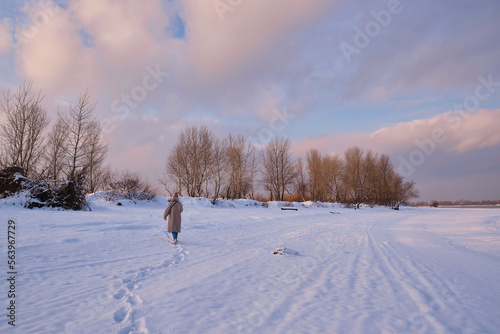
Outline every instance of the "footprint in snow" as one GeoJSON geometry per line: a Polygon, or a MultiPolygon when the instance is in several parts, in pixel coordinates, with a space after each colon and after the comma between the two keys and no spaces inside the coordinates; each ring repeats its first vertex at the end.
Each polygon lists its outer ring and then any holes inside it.
{"type": "Polygon", "coordinates": [[[126,292],[125,289],[120,289],[117,293],[112,296],[116,299],[120,299],[124,297],[122,296],[124,296],[126,292]]]}
{"type": "Polygon", "coordinates": [[[113,316],[115,322],[120,323],[127,319],[130,313],[130,312],[127,307],[123,306],[115,312],[113,316]]]}
{"type": "Polygon", "coordinates": [[[115,322],[120,323],[129,322],[128,326],[122,329],[119,333],[123,334],[132,332],[137,333],[148,333],[146,326],[145,318],[140,316],[140,310],[134,310],[138,305],[144,303],[139,295],[133,293],[133,290],[141,283],[154,274],[157,270],[173,266],[185,260],[186,255],[190,253],[178,244],[173,246],[176,250],[175,254],[169,259],[156,266],[150,266],[142,267],[137,270],[130,270],[125,273],[130,276],[122,279],[122,287],[112,296],[118,300],[122,299],[122,306],[112,315],[115,322]]]}

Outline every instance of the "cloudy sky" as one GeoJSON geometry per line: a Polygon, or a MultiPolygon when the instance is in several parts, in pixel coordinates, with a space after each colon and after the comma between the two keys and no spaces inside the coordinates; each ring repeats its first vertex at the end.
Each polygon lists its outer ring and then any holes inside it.
{"type": "Polygon", "coordinates": [[[114,166],[154,176],[162,170],[166,158],[180,131],[187,125],[206,125],[221,137],[230,133],[246,135],[258,146],[264,145],[272,135],[290,137],[297,157],[314,147],[325,153],[341,153],[348,147],[355,145],[389,154],[401,175],[416,181],[423,200],[500,199],[500,2],[496,0],[390,0],[386,1],[308,0],[80,0],[0,0],[0,90],[15,88],[25,80],[30,80],[45,93],[45,105],[54,120],[58,110],[87,89],[98,103],[97,112],[105,127],[105,134],[110,143],[109,162],[114,166]]]}

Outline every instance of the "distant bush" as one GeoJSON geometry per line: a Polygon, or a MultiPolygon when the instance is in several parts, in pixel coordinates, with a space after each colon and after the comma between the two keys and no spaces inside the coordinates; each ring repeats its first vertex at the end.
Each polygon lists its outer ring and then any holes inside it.
{"type": "Polygon", "coordinates": [[[144,180],[136,173],[126,172],[116,173],[111,176],[107,184],[107,188],[109,189],[104,196],[105,200],[110,201],[121,200],[125,199],[134,201],[139,200],[152,200],[156,197],[154,189],[148,182],[144,180]]]}
{"type": "Polygon", "coordinates": [[[254,194],[251,198],[259,202],[265,202],[269,201],[269,198],[259,193],[254,194]]]}
{"type": "Polygon", "coordinates": [[[131,191],[126,192],[110,191],[106,191],[104,197],[105,200],[108,201],[122,200],[125,199],[134,201],[134,202],[138,200],[153,200],[156,196],[155,194],[147,192],[143,192],[131,191]]]}

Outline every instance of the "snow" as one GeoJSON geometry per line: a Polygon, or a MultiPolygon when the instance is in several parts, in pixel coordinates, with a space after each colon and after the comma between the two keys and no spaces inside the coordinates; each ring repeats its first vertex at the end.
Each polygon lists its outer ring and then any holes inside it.
{"type": "MultiPolygon", "coordinates": [[[[54,209],[25,209],[13,200],[0,200],[1,273],[7,273],[7,222],[10,218],[16,222],[17,291],[16,298],[17,311],[16,332],[25,333],[354,333],[500,333],[500,292],[498,281],[500,274],[500,213],[499,209],[435,208],[418,208],[402,207],[397,212],[383,207],[348,209],[336,204],[291,203],[298,211],[281,211],[281,202],[273,202],[266,208],[251,200],[219,201],[215,206],[208,199],[183,198],[183,229],[177,245],[168,242],[163,214],[168,200],[164,197],[148,202],[121,201],[122,206],[104,200],[102,194],[90,196],[91,212],[58,211],[54,209]],[[273,254],[273,250],[281,247],[299,253],[282,256],[273,254]]],[[[2,279],[0,285],[0,305],[7,306],[8,281],[2,279]]],[[[8,334],[11,330],[5,315],[0,322],[0,332],[8,334]]]]}

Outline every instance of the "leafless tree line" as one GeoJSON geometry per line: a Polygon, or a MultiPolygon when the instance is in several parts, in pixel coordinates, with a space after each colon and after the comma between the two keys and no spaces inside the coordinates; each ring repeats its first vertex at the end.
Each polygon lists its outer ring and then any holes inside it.
{"type": "Polygon", "coordinates": [[[359,207],[360,203],[367,203],[391,206],[397,206],[419,196],[414,181],[406,181],[396,171],[388,155],[384,154],[379,155],[370,150],[365,150],[355,146],[347,149],[342,156],[338,155],[322,155],[317,149],[311,149],[307,154],[305,168],[308,176],[303,183],[295,182],[295,190],[303,196],[308,194],[313,201],[331,201],[354,204],[359,207]]]}
{"type": "Polygon", "coordinates": [[[76,101],[68,105],[67,110],[59,111],[57,120],[49,131],[50,119],[46,110],[42,105],[43,97],[40,91],[35,92],[31,83],[24,83],[15,92],[9,91],[3,94],[0,104],[1,110],[5,113],[6,119],[0,126],[0,139],[2,144],[0,154],[0,168],[16,165],[22,167],[27,177],[55,182],[62,180],[77,181],[83,185],[86,192],[94,192],[103,186],[110,173],[109,168],[105,167],[104,163],[108,150],[108,146],[102,135],[101,126],[95,115],[96,104],[92,102],[88,92],[81,94],[76,101]]]}
{"type": "Polygon", "coordinates": [[[242,198],[248,195],[253,196],[256,171],[256,150],[252,145],[246,142],[243,136],[234,136],[230,135],[222,140],[218,138],[206,127],[189,127],[180,133],[177,143],[171,151],[166,163],[164,174],[161,181],[167,191],[171,194],[176,191],[195,197],[202,196],[216,198],[220,197],[231,198],[242,198]]]}
{"type": "Polygon", "coordinates": [[[460,200],[451,201],[447,200],[443,201],[433,200],[429,201],[431,202],[425,201],[419,201],[412,203],[415,206],[429,206],[433,207],[446,206],[500,206],[500,200],[466,200],[462,199],[460,200]]]}
{"type": "MultiPolygon", "coordinates": [[[[258,189],[266,190],[271,200],[287,200],[291,199],[351,203],[358,205],[363,202],[394,206],[418,196],[414,181],[406,181],[396,172],[388,156],[356,147],[348,148],[343,155],[324,155],[314,148],[308,151],[305,159],[292,157],[290,139],[276,137],[259,151],[242,136],[230,135],[222,140],[206,127],[189,127],[180,133],[178,141],[168,156],[161,182],[169,193],[176,191],[195,197],[202,196],[216,199],[221,197],[234,199],[247,197],[256,198],[258,189]]],[[[109,147],[102,136],[101,126],[95,115],[96,104],[92,102],[88,92],[83,93],[63,111],[59,111],[57,120],[50,130],[48,113],[42,105],[43,97],[40,92],[35,92],[31,83],[24,83],[15,92],[7,91],[0,101],[0,107],[6,117],[0,128],[1,149],[0,154],[0,167],[16,165],[22,167],[28,177],[53,181],[66,180],[81,182],[88,194],[102,189],[114,190],[123,186],[152,190],[151,186],[135,173],[114,171],[104,164],[109,147]]]]}
{"type": "Polygon", "coordinates": [[[176,191],[193,197],[230,198],[257,197],[257,188],[264,189],[271,200],[287,200],[291,199],[351,203],[359,206],[362,202],[391,206],[396,206],[418,196],[414,181],[406,181],[396,172],[387,154],[379,155],[373,152],[355,146],[347,149],[343,155],[323,155],[316,148],[307,152],[305,160],[301,158],[293,159],[290,139],[276,137],[259,151],[242,136],[230,135],[222,140],[217,138],[208,128],[204,127],[189,127],[183,130],[179,136],[178,141],[168,156],[161,182],[170,194],[176,191]]]}

